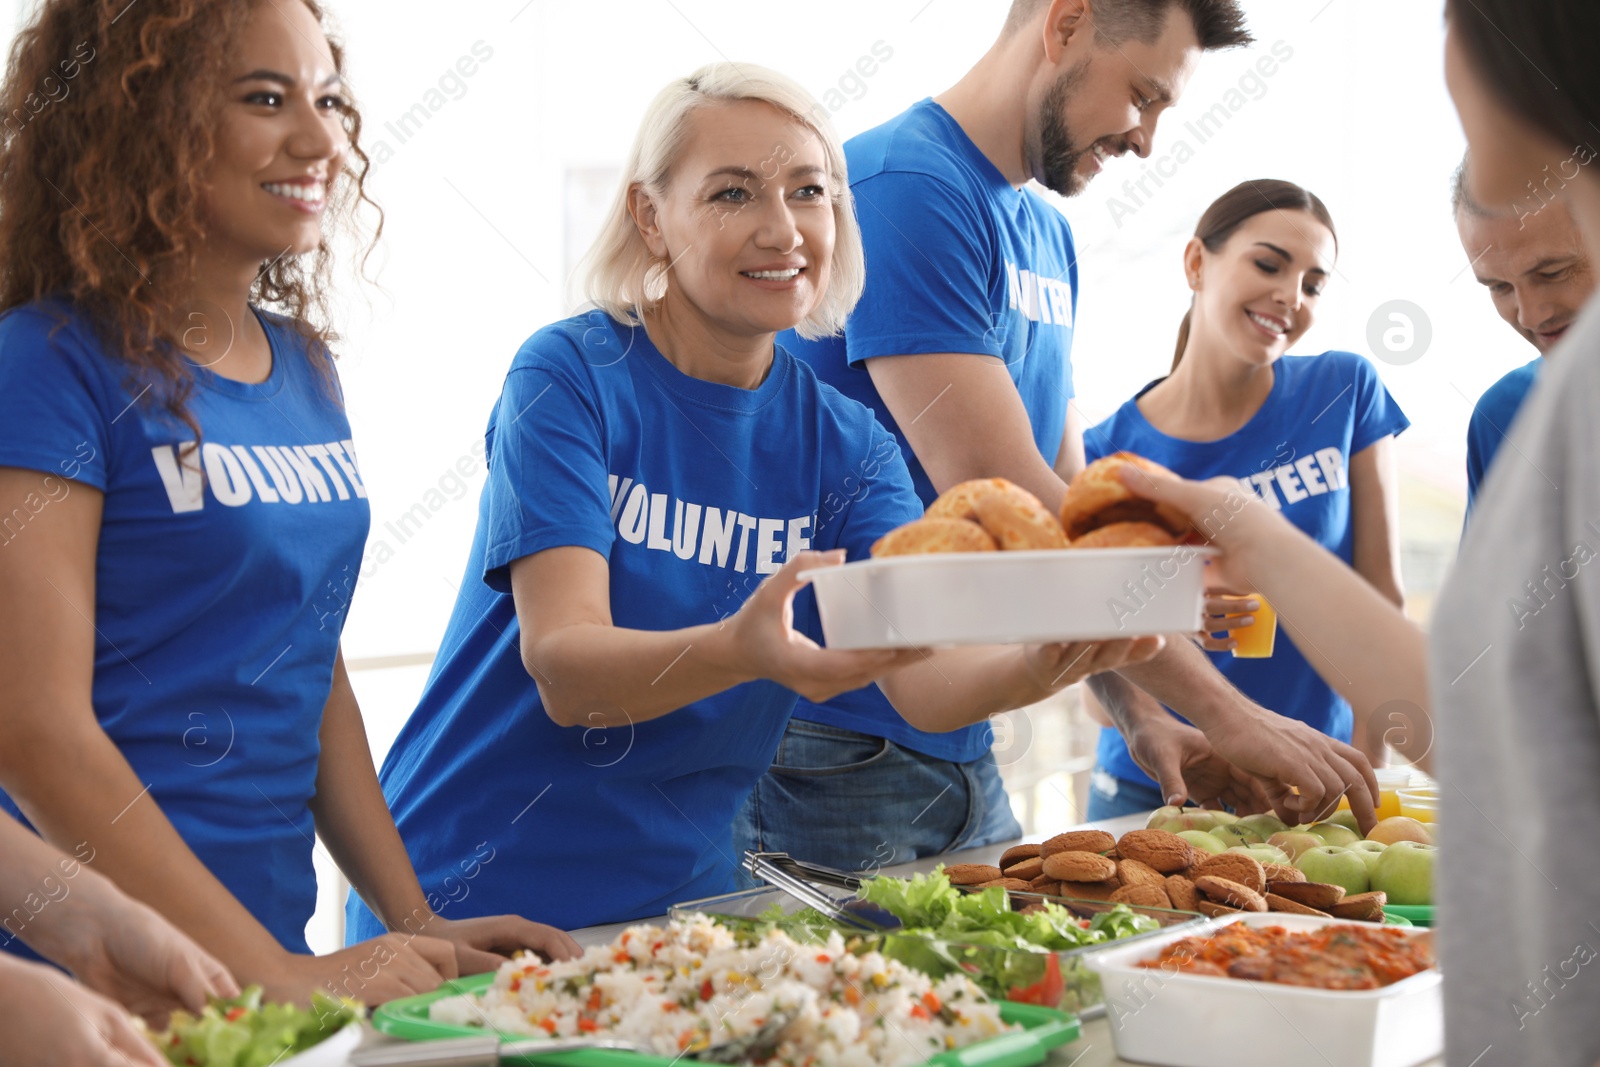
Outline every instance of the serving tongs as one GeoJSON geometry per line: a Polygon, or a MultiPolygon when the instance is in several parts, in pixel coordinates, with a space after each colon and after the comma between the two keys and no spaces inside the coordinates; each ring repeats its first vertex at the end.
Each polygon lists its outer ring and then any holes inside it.
{"type": "Polygon", "coordinates": [[[860,890],[864,880],[858,875],[838,869],[797,859],[786,852],[761,852],[755,853],[792,876],[811,882],[852,890],[860,890]]]}
{"type": "Polygon", "coordinates": [[[782,891],[840,925],[860,932],[881,933],[899,928],[903,924],[893,914],[862,901],[855,901],[855,909],[847,906],[807,881],[790,873],[771,859],[771,854],[747,851],[744,855],[744,867],[755,877],[782,891]]]}

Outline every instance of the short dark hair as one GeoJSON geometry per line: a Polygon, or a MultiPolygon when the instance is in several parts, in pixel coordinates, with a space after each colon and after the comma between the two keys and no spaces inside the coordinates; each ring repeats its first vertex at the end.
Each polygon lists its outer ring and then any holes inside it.
{"type": "MultiPolygon", "coordinates": [[[[1246,26],[1245,17],[1238,0],[1095,0],[1092,10],[1097,39],[1116,45],[1131,39],[1146,44],[1154,42],[1162,33],[1174,9],[1180,9],[1191,18],[1202,50],[1209,51],[1238,47],[1253,43],[1254,38],[1246,26]]],[[[1007,35],[1020,30],[1049,0],[1013,0],[1004,30],[1007,35]]]]}
{"type": "Polygon", "coordinates": [[[1513,114],[1568,148],[1591,145],[1600,119],[1600,67],[1594,62],[1593,45],[1600,37],[1600,4],[1559,2],[1555,0],[1447,0],[1446,11],[1453,30],[1484,83],[1513,114]]]}
{"type": "Polygon", "coordinates": [[[1467,185],[1468,157],[1464,157],[1453,173],[1451,201],[1453,216],[1458,218],[1464,213],[1472,217],[1485,218],[1490,217],[1492,213],[1472,197],[1467,185]]]}

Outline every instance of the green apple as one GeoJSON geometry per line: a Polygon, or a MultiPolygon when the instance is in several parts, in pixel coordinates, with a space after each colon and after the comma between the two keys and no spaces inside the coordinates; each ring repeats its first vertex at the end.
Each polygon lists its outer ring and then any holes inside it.
{"type": "Polygon", "coordinates": [[[1290,856],[1292,862],[1304,853],[1313,848],[1322,847],[1325,843],[1321,838],[1308,832],[1291,830],[1275,833],[1268,839],[1267,844],[1279,848],[1290,856]]]}
{"type": "Polygon", "coordinates": [[[1434,864],[1438,848],[1434,845],[1408,841],[1397,841],[1385,849],[1372,877],[1372,888],[1387,893],[1389,903],[1401,905],[1426,905],[1432,903],[1432,888],[1434,864]]]}
{"type": "Polygon", "coordinates": [[[1167,822],[1182,815],[1184,810],[1180,807],[1168,805],[1154,810],[1149,817],[1146,825],[1146,829],[1166,829],[1167,822]]]}
{"type": "Polygon", "coordinates": [[[1381,856],[1386,850],[1388,846],[1380,842],[1368,840],[1360,840],[1349,846],[1349,850],[1357,854],[1367,863],[1369,878],[1373,873],[1381,856]]]}
{"type": "Polygon", "coordinates": [[[1189,842],[1194,848],[1210,854],[1219,854],[1225,851],[1227,847],[1223,842],[1209,832],[1197,830],[1183,830],[1176,832],[1177,836],[1189,842]]]}
{"type": "Polygon", "coordinates": [[[1265,837],[1239,823],[1216,827],[1210,832],[1229,847],[1264,843],[1265,837]]]}
{"type": "Polygon", "coordinates": [[[1401,841],[1410,841],[1423,844],[1434,844],[1434,838],[1430,828],[1425,824],[1409,817],[1395,816],[1380,821],[1368,836],[1368,840],[1391,845],[1401,841]]]}
{"type": "Polygon", "coordinates": [[[1343,847],[1325,845],[1308,851],[1300,856],[1296,864],[1309,881],[1343,886],[1349,896],[1369,891],[1370,883],[1366,863],[1361,856],[1343,847]]]}
{"type": "Polygon", "coordinates": [[[1346,809],[1335,811],[1325,822],[1344,826],[1359,834],[1360,828],[1353,811],[1346,809]]]}
{"type": "Polygon", "coordinates": [[[1236,825],[1249,830],[1259,836],[1262,841],[1268,840],[1274,834],[1289,830],[1289,826],[1275,816],[1269,813],[1265,813],[1246,816],[1238,820],[1236,825]]]}
{"type": "Polygon", "coordinates": [[[1273,863],[1282,864],[1290,864],[1290,859],[1286,852],[1277,847],[1263,843],[1251,845],[1240,845],[1229,847],[1227,851],[1248,855],[1263,864],[1273,863]]]}
{"type": "Polygon", "coordinates": [[[1220,826],[1231,825],[1240,821],[1240,817],[1229,812],[1221,811],[1211,811],[1214,826],[1220,826]]]}
{"type": "Polygon", "coordinates": [[[1321,838],[1326,845],[1344,847],[1362,839],[1361,835],[1357,832],[1339,824],[1325,822],[1313,825],[1309,832],[1321,838]]]}

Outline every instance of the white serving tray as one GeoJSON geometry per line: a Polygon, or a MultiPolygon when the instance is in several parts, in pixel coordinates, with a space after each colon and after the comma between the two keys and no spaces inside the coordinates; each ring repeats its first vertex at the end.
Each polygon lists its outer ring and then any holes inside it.
{"type": "Polygon", "coordinates": [[[805,572],[815,588],[826,645],[833,649],[873,649],[1111,639],[1199,630],[1202,624],[1205,563],[1217,553],[1210,548],[1170,547],[927,554],[862,561],[805,572]]]}
{"type": "MultiPolygon", "coordinates": [[[[1319,1067],[1411,1067],[1443,1054],[1441,977],[1437,968],[1371,991],[1329,991],[1239,979],[1183,974],[1134,966],[1138,961],[1154,959],[1167,944],[1187,936],[1204,936],[1234,922],[1308,932],[1330,925],[1361,925],[1342,920],[1278,913],[1257,913],[1214,920],[1206,927],[1177,931],[1096,953],[1086,961],[1100,976],[1116,1053],[1120,1058],[1159,1067],[1281,1067],[1285,1064],[1315,1064],[1319,1067]]],[[[1429,933],[1423,929],[1388,926],[1413,937],[1429,933]]]]}

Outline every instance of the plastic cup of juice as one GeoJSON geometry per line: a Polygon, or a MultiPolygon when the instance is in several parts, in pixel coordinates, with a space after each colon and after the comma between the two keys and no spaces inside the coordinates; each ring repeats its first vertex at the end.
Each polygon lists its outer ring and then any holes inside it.
{"type": "MultiPolygon", "coordinates": [[[[1413,783],[1413,773],[1407,768],[1375,768],[1374,773],[1379,786],[1379,794],[1376,807],[1376,815],[1379,820],[1403,814],[1399,794],[1399,790],[1408,790],[1413,783]]],[[[1339,810],[1347,810],[1350,806],[1347,797],[1340,797],[1339,810]]]]}
{"type": "Polygon", "coordinates": [[[1423,788],[1399,790],[1398,795],[1401,815],[1428,823],[1436,823],[1439,803],[1439,792],[1436,786],[1423,788]]]}
{"type": "Polygon", "coordinates": [[[1273,653],[1277,624],[1276,612],[1265,599],[1256,593],[1246,597],[1234,597],[1226,598],[1238,600],[1255,599],[1260,605],[1259,611],[1228,613],[1226,618],[1236,618],[1247,614],[1255,616],[1251,625],[1230,631],[1237,645],[1231,652],[1237,658],[1270,658],[1273,653]]]}

